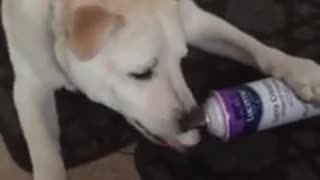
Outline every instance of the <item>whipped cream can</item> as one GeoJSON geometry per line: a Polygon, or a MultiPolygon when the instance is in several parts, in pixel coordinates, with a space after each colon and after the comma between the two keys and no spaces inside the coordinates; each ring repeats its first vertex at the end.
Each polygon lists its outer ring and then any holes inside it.
{"type": "Polygon", "coordinates": [[[252,134],[258,131],[266,130],[272,128],[277,127],[315,116],[320,115],[320,109],[299,99],[294,93],[286,84],[279,80],[274,78],[267,78],[265,79],[249,83],[236,87],[213,91],[207,100],[202,110],[204,123],[208,129],[209,133],[222,139],[227,140],[244,135],[252,134]]]}

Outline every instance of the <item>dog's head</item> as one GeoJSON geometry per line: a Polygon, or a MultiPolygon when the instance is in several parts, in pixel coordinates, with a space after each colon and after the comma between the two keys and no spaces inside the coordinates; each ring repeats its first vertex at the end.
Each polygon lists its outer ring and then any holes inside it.
{"type": "MultiPolygon", "coordinates": [[[[66,40],[71,77],[78,87],[93,100],[110,107],[124,115],[126,119],[152,141],[168,144],[176,147],[184,144],[183,140],[177,137],[181,132],[178,121],[182,120],[196,104],[183,78],[180,66],[180,60],[187,52],[182,29],[179,24],[178,14],[174,9],[176,5],[170,0],[153,1],[149,0],[119,0],[115,1],[101,0],[70,0],[67,19],[67,35],[66,40]]],[[[190,132],[186,136],[188,143],[195,144],[198,140],[198,133],[190,132]]]]}

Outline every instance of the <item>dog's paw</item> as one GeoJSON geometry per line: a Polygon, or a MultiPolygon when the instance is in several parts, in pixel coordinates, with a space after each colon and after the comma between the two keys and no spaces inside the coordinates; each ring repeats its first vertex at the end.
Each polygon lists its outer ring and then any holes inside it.
{"type": "Polygon", "coordinates": [[[285,56],[288,58],[282,59],[282,63],[275,64],[272,74],[273,75],[285,81],[285,83],[291,87],[296,94],[303,100],[307,102],[314,103],[320,105],[320,66],[312,60],[301,58],[290,56],[285,56]]]}

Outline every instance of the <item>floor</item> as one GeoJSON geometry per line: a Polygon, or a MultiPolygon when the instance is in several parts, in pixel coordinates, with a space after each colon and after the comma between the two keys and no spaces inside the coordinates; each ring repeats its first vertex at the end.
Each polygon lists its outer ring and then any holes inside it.
{"type": "MultiPolygon", "coordinates": [[[[138,174],[137,174],[133,164],[133,158],[131,155],[116,153],[112,155],[105,158],[100,159],[96,161],[82,166],[78,168],[72,169],[68,172],[69,180],[130,180],[139,180],[138,174]]],[[[0,179],[7,180],[31,180],[32,176],[19,168],[15,164],[10,157],[3,142],[0,137],[0,179]]],[[[123,152],[131,152],[133,148],[132,146],[128,147],[121,151],[123,152]]]]}

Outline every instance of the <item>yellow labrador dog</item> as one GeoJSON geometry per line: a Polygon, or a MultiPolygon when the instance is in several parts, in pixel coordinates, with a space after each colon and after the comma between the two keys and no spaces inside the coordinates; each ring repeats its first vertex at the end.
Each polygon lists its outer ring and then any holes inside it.
{"type": "Polygon", "coordinates": [[[191,131],[178,136],[181,132],[177,122],[197,105],[183,78],[180,66],[180,61],[187,53],[187,43],[198,47],[210,52],[230,57],[240,62],[256,68],[267,74],[280,78],[290,85],[301,98],[310,102],[320,102],[320,67],[311,60],[295,57],[263,44],[219,18],[202,10],[191,0],[3,0],[2,9],[2,16],[15,76],[14,91],[14,99],[21,125],[29,148],[33,166],[34,180],[66,180],[66,173],[59,149],[59,130],[54,95],[54,91],[63,87],[72,90],[78,90],[84,93],[92,100],[109,107],[123,114],[127,120],[153,142],[167,144],[173,147],[178,148],[196,144],[199,140],[198,131],[191,131]]]}

